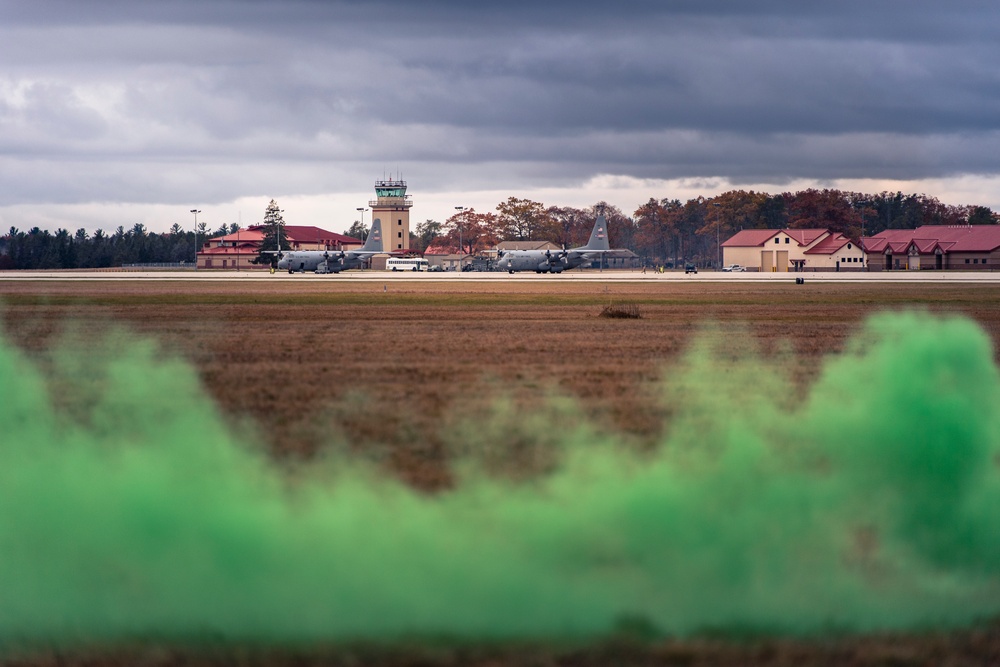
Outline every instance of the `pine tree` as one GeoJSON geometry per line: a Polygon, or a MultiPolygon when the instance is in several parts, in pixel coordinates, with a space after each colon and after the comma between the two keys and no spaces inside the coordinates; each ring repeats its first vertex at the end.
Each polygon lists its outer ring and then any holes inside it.
{"type": "Polygon", "coordinates": [[[277,247],[283,250],[289,250],[290,248],[284,228],[285,224],[282,217],[282,212],[272,198],[266,209],[264,219],[262,223],[264,236],[256,258],[251,262],[260,265],[277,265],[277,256],[274,252],[277,247]]]}

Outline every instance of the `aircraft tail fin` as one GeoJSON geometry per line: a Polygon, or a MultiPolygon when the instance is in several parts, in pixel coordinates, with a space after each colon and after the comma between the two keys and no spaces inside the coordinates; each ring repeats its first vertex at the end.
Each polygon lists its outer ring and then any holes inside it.
{"type": "Polygon", "coordinates": [[[382,237],[381,222],[379,218],[375,218],[372,223],[372,227],[364,244],[359,250],[361,252],[366,252],[379,253],[383,252],[383,242],[382,237]]]}
{"type": "Polygon", "coordinates": [[[598,216],[588,242],[586,246],[579,248],[579,250],[590,251],[610,251],[610,246],[607,231],[607,225],[605,216],[601,214],[598,216]]]}

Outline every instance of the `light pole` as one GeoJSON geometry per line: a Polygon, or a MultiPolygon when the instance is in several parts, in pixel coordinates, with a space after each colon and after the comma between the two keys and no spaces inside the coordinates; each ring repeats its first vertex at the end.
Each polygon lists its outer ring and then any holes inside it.
{"type": "Polygon", "coordinates": [[[720,230],[721,224],[721,217],[719,211],[721,206],[718,202],[713,202],[713,205],[716,209],[717,246],[717,265],[716,269],[718,270],[722,267],[721,246],[720,230]]]}
{"type": "Polygon", "coordinates": [[[464,255],[463,241],[461,220],[460,217],[467,208],[463,206],[456,206],[455,209],[459,211],[457,218],[459,232],[460,236],[458,265],[460,273],[462,269],[462,263],[464,255]]]}
{"type": "Polygon", "coordinates": [[[285,210],[278,209],[276,218],[275,219],[275,232],[277,248],[280,256],[281,249],[280,238],[280,224],[283,224],[283,219],[281,215],[285,210]]]}
{"type": "Polygon", "coordinates": [[[194,266],[197,270],[197,256],[198,238],[197,215],[202,211],[195,209],[191,209],[190,212],[194,214],[194,232],[195,236],[194,241],[194,266]]]}
{"type": "Polygon", "coordinates": [[[240,269],[241,252],[240,245],[240,233],[242,224],[242,220],[241,211],[239,213],[238,221],[236,225],[237,243],[237,247],[236,251],[237,259],[236,270],[239,271],[240,269]]]}
{"type": "Polygon", "coordinates": [[[858,240],[858,243],[862,251],[863,270],[868,271],[867,258],[867,251],[863,240],[865,236],[864,230],[865,224],[865,210],[863,205],[861,211],[861,234],[858,240]]]}

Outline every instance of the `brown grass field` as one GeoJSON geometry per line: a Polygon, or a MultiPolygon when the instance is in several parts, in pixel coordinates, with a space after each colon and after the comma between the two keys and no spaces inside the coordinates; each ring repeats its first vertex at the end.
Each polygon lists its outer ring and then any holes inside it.
{"type": "MultiPolygon", "coordinates": [[[[86,337],[119,325],[160,340],[165,349],[193,361],[209,394],[226,414],[258,423],[261,440],[277,456],[307,460],[326,447],[347,447],[416,487],[432,492],[453,483],[449,467],[458,422],[483,414],[498,393],[505,393],[516,405],[537,406],[553,392],[573,397],[596,424],[640,448],[654,442],[670,413],[659,388],[670,380],[671,365],[707,327],[744,342],[748,339],[767,355],[791,348],[790,374],[806,385],[826,354],[836,354],[867,315],[886,309],[917,308],[975,318],[996,344],[1000,342],[1000,285],[857,284],[640,284],[518,281],[462,282],[339,282],[333,279],[296,282],[0,282],[0,314],[7,339],[32,353],[45,349],[69,327],[86,337]],[[638,319],[597,317],[608,303],[634,304],[643,316],[638,319]]],[[[734,645],[723,642],[617,643],[582,649],[496,647],[367,653],[348,650],[306,655],[256,651],[223,654],[166,650],[136,653],[37,657],[24,664],[198,664],[587,665],[610,664],[665,665],[766,664],[864,665],[1000,664],[1000,632],[993,627],[938,636],[866,638],[822,643],[773,641],[734,645]]]]}

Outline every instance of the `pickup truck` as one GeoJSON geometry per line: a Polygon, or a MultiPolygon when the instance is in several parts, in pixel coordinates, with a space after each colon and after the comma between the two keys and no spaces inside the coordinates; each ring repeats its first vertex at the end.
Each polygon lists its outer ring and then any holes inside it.
{"type": "Polygon", "coordinates": [[[738,264],[733,264],[723,268],[722,271],[727,272],[745,272],[746,270],[744,267],[738,264]]]}

